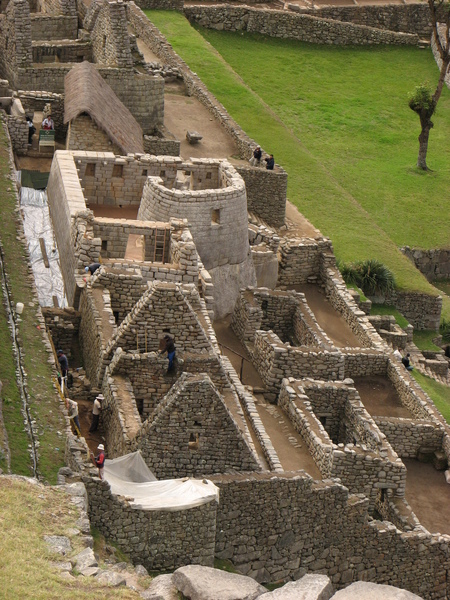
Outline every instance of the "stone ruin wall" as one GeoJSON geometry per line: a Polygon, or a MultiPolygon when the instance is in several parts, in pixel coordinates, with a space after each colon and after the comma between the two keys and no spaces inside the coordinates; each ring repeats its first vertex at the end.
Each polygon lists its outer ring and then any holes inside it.
{"type": "MultiPolygon", "coordinates": [[[[214,119],[220,123],[235,142],[241,157],[250,158],[256,144],[228,114],[226,110],[208,90],[199,77],[190,70],[186,64],[175,52],[164,36],[158,30],[147,18],[140,8],[132,2],[127,2],[127,17],[136,34],[158,57],[163,63],[178,71],[182,77],[185,85],[187,94],[196,98],[211,114],[214,119]]],[[[237,170],[244,180],[247,186],[247,200],[252,207],[253,212],[268,220],[273,226],[280,226],[284,224],[284,216],[287,181],[287,175],[281,167],[277,167],[276,171],[267,172],[256,168],[257,176],[252,176],[248,167],[238,167],[237,170]]]]}
{"type": "Polygon", "coordinates": [[[417,458],[419,451],[423,448],[427,448],[433,451],[442,451],[443,442],[444,428],[432,422],[425,420],[388,417],[374,417],[374,420],[380,430],[386,437],[393,448],[400,458],[417,458]]]}
{"type": "Polygon", "coordinates": [[[41,12],[46,14],[59,15],[67,15],[72,17],[77,15],[76,8],[77,10],[76,2],[73,0],[37,0],[36,5],[36,11],[41,12]]]}
{"type": "Polygon", "coordinates": [[[75,15],[71,16],[62,14],[50,13],[51,14],[31,13],[31,36],[33,42],[44,41],[69,40],[77,40],[78,34],[78,17],[75,15]]]}
{"type": "Polygon", "coordinates": [[[93,49],[94,62],[100,66],[105,67],[112,67],[128,69],[133,68],[133,63],[127,26],[125,2],[99,2],[92,3],[84,22],[85,28],[89,31],[93,49]]]}
{"type": "Polygon", "coordinates": [[[42,307],[42,313],[45,319],[46,328],[50,335],[54,346],[56,350],[62,348],[66,354],[72,346],[78,335],[81,318],[81,314],[72,308],[56,308],[42,307]]]}
{"type": "Polygon", "coordinates": [[[10,115],[6,115],[6,121],[9,134],[14,152],[18,155],[26,155],[28,151],[28,134],[29,130],[27,121],[22,117],[17,117],[10,115]]]}
{"type": "Polygon", "coordinates": [[[69,123],[67,134],[66,149],[72,151],[84,150],[85,148],[89,148],[89,151],[98,152],[104,152],[104,148],[109,148],[109,151],[116,155],[121,155],[122,151],[117,145],[112,142],[107,134],[95,124],[95,122],[88,116],[84,116],[80,115],[69,123]]]}
{"type": "Polygon", "coordinates": [[[32,116],[36,112],[43,112],[45,105],[50,103],[52,118],[55,124],[56,139],[59,141],[64,141],[67,127],[64,123],[64,97],[60,94],[56,94],[49,92],[38,92],[19,90],[18,94],[26,114],[32,116]]]}
{"type": "Polygon", "coordinates": [[[135,448],[140,450],[147,465],[159,480],[183,477],[202,477],[217,473],[225,473],[237,471],[253,471],[261,469],[258,459],[250,447],[244,434],[236,424],[228,408],[206,373],[196,375],[183,373],[170,389],[170,391],[158,405],[137,436],[135,448]],[[196,439],[195,446],[190,446],[191,435],[196,439]]]}
{"type": "Polygon", "coordinates": [[[253,577],[260,581],[276,581],[287,577],[297,579],[309,572],[324,572],[338,589],[344,587],[353,581],[362,580],[391,585],[410,590],[426,599],[446,598],[450,590],[447,586],[447,573],[450,565],[449,552],[449,537],[419,532],[402,533],[394,525],[367,519],[367,500],[350,494],[342,485],[329,482],[315,482],[306,476],[289,474],[275,476],[271,473],[266,475],[237,475],[232,478],[219,476],[210,478],[220,489],[220,501],[217,518],[216,553],[217,558],[229,559],[242,573],[253,577]]]}
{"type": "Polygon", "coordinates": [[[334,20],[318,16],[314,11],[314,16],[304,12],[260,9],[251,7],[222,4],[218,6],[190,5],[184,5],[184,14],[191,21],[207,28],[231,31],[246,31],[272,37],[288,38],[316,44],[351,45],[366,45],[381,44],[404,45],[418,45],[419,39],[418,34],[403,33],[374,28],[366,25],[334,20]]]}
{"type": "Polygon", "coordinates": [[[128,555],[134,564],[142,564],[150,571],[173,570],[186,564],[200,564],[212,567],[214,562],[214,555],[217,509],[217,503],[213,501],[187,510],[167,511],[161,510],[151,511],[132,508],[125,499],[112,494],[108,483],[99,479],[84,476],[82,480],[86,487],[89,504],[88,508],[91,525],[99,529],[106,538],[115,540],[119,548],[128,555]]]}
{"type": "Polygon", "coordinates": [[[407,247],[400,249],[415,265],[425,276],[430,281],[437,279],[446,279],[450,278],[450,248],[425,250],[407,247]]]}

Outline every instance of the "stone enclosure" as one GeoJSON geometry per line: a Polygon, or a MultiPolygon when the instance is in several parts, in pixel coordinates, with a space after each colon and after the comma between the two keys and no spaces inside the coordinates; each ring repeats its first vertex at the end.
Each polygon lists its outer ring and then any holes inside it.
{"type": "MultiPolygon", "coordinates": [[[[38,11],[25,0],[11,0],[3,6],[0,21],[0,75],[5,78],[5,96],[16,89],[25,112],[40,111],[50,102],[60,147],[53,156],[47,194],[69,309],[45,309],[45,320],[55,346],[70,347],[78,343],[86,377],[78,393],[91,401],[100,390],[104,396],[101,423],[108,459],[138,451],[157,479],[207,478],[220,488],[220,501],[176,511],[134,509],[126,496],[116,496],[86,460],[87,441],[68,434],[66,460],[87,486],[90,522],[138,562],[153,570],[170,570],[189,563],[213,566],[215,557],[230,560],[240,572],[263,582],[297,579],[310,572],[327,573],[337,589],[359,580],[396,585],[433,600],[449,597],[450,537],[425,530],[406,499],[407,470],[402,459],[424,458],[445,467],[450,456],[449,428],[429,398],[393,356],[392,345],[406,347],[407,335],[387,320],[369,318],[341,279],[330,241],[321,235],[305,236],[290,231],[286,218],[287,175],[280,167],[270,172],[220,158],[181,158],[180,143],[164,130],[164,77],[149,74],[136,57],[136,34],[166,65],[178,73],[189,93],[201,101],[234,139],[243,159],[249,159],[254,143],[226,113],[133,2],[49,2],[41,0],[38,11]],[[114,94],[134,118],[145,152],[130,151],[112,140],[97,111],[66,118],[68,98],[63,78],[81,61],[90,61],[114,94]],[[218,333],[225,316],[229,319],[228,331],[259,384],[243,385],[218,333]],[[345,340],[338,339],[313,309],[311,288],[322,297],[346,330],[345,340]],[[377,377],[393,394],[396,410],[381,409],[381,401],[366,398],[366,383],[377,377]],[[164,334],[174,337],[177,355],[174,372],[167,373],[167,357],[159,352],[164,334]],[[286,468],[280,437],[297,458],[295,467],[286,468]],[[277,409],[284,427],[270,425],[266,413],[277,409]],[[85,266],[101,263],[94,275],[85,273],[85,266]]],[[[211,27],[246,30],[330,43],[416,43],[429,32],[420,6],[384,7],[376,14],[370,7],[272,10],[215,4],[183,7],[189,19],[211,27]]],[[[415,326],[435,328],[440,316],[440,299],[398,293],[395,301],[415,326]]],[[[25,153],[27,130],[22,117],[7,115],[11,139],[17,153],[25,153]]],[[[413,255],[416,260],[444,273],[447,259],[413,255]]],[[[112,96],[102,84],[98,85],[108,102],[112,96]]]]}

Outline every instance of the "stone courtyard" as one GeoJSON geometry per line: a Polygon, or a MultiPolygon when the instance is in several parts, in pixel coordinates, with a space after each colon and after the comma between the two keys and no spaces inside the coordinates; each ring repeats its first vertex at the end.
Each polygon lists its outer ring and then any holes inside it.
{"type": "MultiPolygon", "coordinates": [[[[254,144],[182,62],[134,2],[106,2],[10,0],[2,3],[0,26],[0,72],[8,129],[17,164],[26,159],[44,169],[50,161],[47,198],[65,294],[64,302],[42,308],[54,348],[63,348],[70,358],[74,381],[68,393],[83,409],[80,437],[67,427],[66,463],[86,487],[90,522],[129,555],[132,561],[153,571],[172,570],[190,563],[213,567],[215,559],[228,560],[241,573],[263,583],[301,579],[306,573],[326,573],[337,590],[359,580],[398,586],[427,598],[446,598],[450,593],[450,507],[444,474],[450,457],[449,427],[426,394],[394,356],[392,347],[406,348],[409,334],[391,322],[369,317],[370,305],[344,284],[330,242],[287,202],[287,175],[279,164],[273,172],[248,165],[254,144]],[[132,505],[133,498],[113,493],[109,480],[100,480],[86,456],[102,441],[111,460],[137,451],[157,480],[206,478],[220,489],[220,499],[184,510],[146,510],[132,505]],[[30,148],[25,113],[40,116],[49,104],[55,124],[55,147],[49,151],[38,148],[39,128],[30,148]],[[90,434],[88,418],[93,400],[100,393],[104,395],[99,434],[90,434]],[[176,341],[176,368],[168,374],[166,355],[160,353],[166,333],[176,341]],[[93,275],[84,270],[92,262],[100,265],[93,275]],[[199,142],[193,134],[207,121],[199,142]]],[[[348,25],[335,16],[335,30],[364,44],[369,26],[379,43],[418,43],[428,33],[422,18],[405,30],[378,29],[368,9],[365,23],[348,25]]],[[[435,327],[440,318],[440,305],[425,297],[402,300],[411,323],[435,327]]],[[[214,22],[223,18],[224,7],[190,5],[184,10],[191,20],[214,22]]],[[[232,23],[240,11],[252,11],[255,24],[271,9],[238,7],[229,9],[232,23]]],[[[413,3],[405,8],[405,21],[410,25],[421,10],[413,3]]],[[[297,27],[298,4],[286,8],[293,30],[297,27]]],[[[447,361],[435,367],[447,376],[447,361]]]]}

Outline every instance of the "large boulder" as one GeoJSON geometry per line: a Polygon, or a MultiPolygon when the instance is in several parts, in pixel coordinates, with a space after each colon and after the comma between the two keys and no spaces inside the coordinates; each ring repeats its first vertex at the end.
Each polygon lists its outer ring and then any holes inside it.
{"type": "Polygon", "coordinates": [[[258,600],[328,600],[333,597],[334,590],[330,580],[327,576],[321,575],[309,574],[297,581],[287,583],[282,587],[270,592],[265,593],[258,597],[258,600]]]}
{"type": "Polygon", "coordinates": [[[179,598],[178,592],[172,581],[172,574],[164,574],[158,576],[153,579],[149,587],[139,595],[145,600],[178,600],[179,598]]]}
{"type": "Polygon", "coordinates": [[[180,592],[191,600],[254,600],[268,590],[249,577],[231,573],[209,567],[194,565],[189,565],[180,568],[175,571],[172,576],[172,582],[180,592]]]}
{"type": "Polygon", "coordinates": [[[408,591],[397,588],[392,586],[372,583],[368,582],[355,582],[346,588],[337,592],[332,598],[332,600],[423,600],[422,598],[408,591]]]}

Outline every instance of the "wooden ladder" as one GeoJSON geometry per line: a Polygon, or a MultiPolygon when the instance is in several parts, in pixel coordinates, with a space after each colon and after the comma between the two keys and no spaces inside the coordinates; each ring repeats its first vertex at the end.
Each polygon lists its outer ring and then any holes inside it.
{"type": "Polygon", "coordinates": [[[160,229],[156,228],[155,231],[154,255],[153,260],[155,262],[159,262],[164,263],[165,261],[166,239],[167,229],[160,229]]]}

